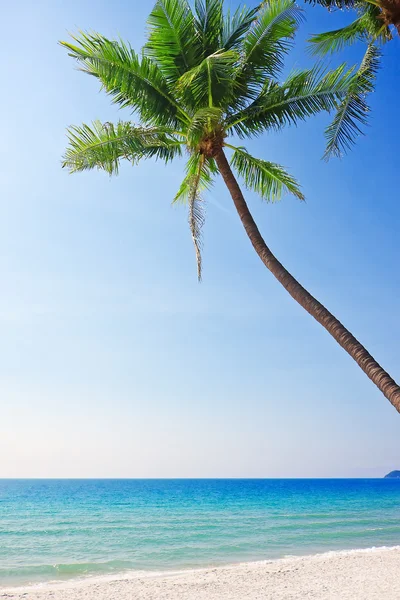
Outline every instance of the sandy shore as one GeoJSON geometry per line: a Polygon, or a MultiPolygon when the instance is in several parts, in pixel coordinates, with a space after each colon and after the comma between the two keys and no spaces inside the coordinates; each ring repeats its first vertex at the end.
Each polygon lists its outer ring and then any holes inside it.
{"type": "Polygon", "coordinates": [[[232,566],[186,571],[167,574],[134,574],[117,578],[89,579],[66,583],[14,589],[0,589],[0,598],[24,600],[201,600],[290,600],[296,599],[341,600],[400,600],[400,547],[323,554],[306,557],[247,563],[232,566]]]}

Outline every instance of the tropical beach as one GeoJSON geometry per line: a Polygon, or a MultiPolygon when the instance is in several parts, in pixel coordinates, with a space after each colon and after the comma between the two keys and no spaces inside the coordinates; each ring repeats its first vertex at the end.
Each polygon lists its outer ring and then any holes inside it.
{"type": "Polygon", "coordinates": [[[0,550],[0,592],[4,597],[41,599],[136,598],[252,598],[336,598],[395,598],[400,588],[398,573],[400,550],[396,545],[400,534],[398,511],[400,500],[399,479],[383,479],[363,480],[92,480],[0,481],[2,544],[0,550]]]}
{"type": "Polygon", "coordinates": [[[383,600],[398,600],[400,593],[400,579],[398,573],[400,561],[400,548],[385,548],[366,551],[343,552],[300,558],[291,558],[270,562],[248,563],[232,566],[167,574],[140,574],[113,579],[81,582],[68,584],[3,591],[0,597],[21,600],[26,597],[32,600],[88,600],[94,598],[101,600],[126,600],[133,598],[140,600],[150,600],[156,598],[162,600],[241,600],[245,598],[251,600],[286,600],[308,598],[319,600],[383,600]]]}
{"type": "Polygon", "coordinates": [[[0,598],[22,600],[396,600],[400,598],[400,463],[399,278],[398,123],[400,0],[234,0],[71,0],[64,2],[22,0],[2,7],[5,91],[0,96],[3,141],[0,164],[0,417],[0,598]]]}

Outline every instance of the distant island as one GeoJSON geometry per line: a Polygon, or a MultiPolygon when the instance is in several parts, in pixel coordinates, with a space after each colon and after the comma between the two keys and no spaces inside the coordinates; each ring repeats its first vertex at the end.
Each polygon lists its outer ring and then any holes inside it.
{"type": "Polygon", "coordinates": [[[385,476],[384,478],[399,478],[400,480],[400,470],[396,470],[392,471],[386,475],[385,476]]]}

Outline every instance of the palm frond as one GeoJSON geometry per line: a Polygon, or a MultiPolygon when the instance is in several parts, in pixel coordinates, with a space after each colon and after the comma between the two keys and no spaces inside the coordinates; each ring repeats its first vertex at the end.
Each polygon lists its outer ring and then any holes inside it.
{"type": "Polygon", "coordinates": [[[373,92],[377,73],[380,63],[381,52],[374,44],[370,44],[367,48],[366,53],[358,70],[355,74],[344,98],[339,106],[335,117],[333,121],[326,130],[327,146],[324,156],[325,159],[329,159],[332,155],[338,157],[347,152],[355,142],[358,135],[362,134],[361,126],[367,124],[370,109],[366,101],[366,95],[373,92]]]}
{"type": "Polygon", "coordinates": [[[290,193],[304,201],[304,196],[297,181],[280,165],[253,157],[243,148],[235,148],[231,161],[231,165],[238,173],[242,177],[247,188],[257,193],[266,201],[276,201],[281,199],[283,193],[290,193]]]}
{"type": "Polygon", "coordinates": [[[229,101],[233,94],[233,82],[235,69],[239,58],[238,52],[231,50],[226,51],[220,51],[206,57],[199,65],[188,71],[177,81],[177,90],[182,94],[187,103],[195,101],[192,108],[196,110],[205,106],[214,107],[212,106],[220,107],[226,105],[229,101]],[[190,97],[185,94],[190,92],[190,97]]]}
{"type": "Polygon", "coordinates": [[[335,30],[313,35],[309,40],[311,44],[311,53],[315,55],[324,55],[341,51],[346,46],[351,45],[358,41],[366,38],[366,31],[361,17],[350,24],[342,28],[335,30]]]}
{"type": "Polygon", "coordinates": [[[167,130],[152,128],[137,127],[128,122],[119,122],[115,125],[108,123],[104,124],[96,120],[92,125],[72,126],[67,132],[69,143],[61,164],[72,173],[96,168],[100,170],[104,170],[110,174],[118,174],[120,160],[125,159],[135,164],[141,159],[154,157],[168,162],[181,154],[180,142],[173,138],[167,130]]]}
{"type": "Polygon", "coordinates": [[[62,42],[60,43],[69,50],[69,55],[78,61],[83,71],[98,78],[106,92],[110,94],[116,103],[123,107],[131,107],[134,111],[138,112],[143,123],[155,125],[178,126],[180,122],[189,120],[188,116],[171,93],[167,82],[157,65],[144,56],[140,58],[131,47],[123,42],[111,41],[98,34],[81,33],[77,36],[72,36],[76,43],[62,42]]]}
{"type": "Polygon", "coordinates": [[[245,6],[243,7],[239,6],[232,15],[229,9],[224,19],[222,34],[221,47],[226,50],[233,49],[237,49],[243,39],[243,36],[248,32],[256,17],[260,7],[258,7],[251,9],[245,6]]]}
{"type": "Polygon", "coordinates": [[[285,82],[280,85],[275,82],[267,81],[260,95],[250,106],[234,115],[230,116],[227,123],[227,128],[232,129],[241,137],[252,135],[258,135],[269,129],[279,129],[289,124],[295,125],[299,122],[322,111],[331,111],[336,109],[339,103],[344,97],[353,81],[353,69],[347,70],[344,63],[336,69],[328,72],[318,65],[311,69],[291,74],[285,82]]]}
{"type": "Polygon", "coordinates": [[[265,75],[276,75],[283,66],[283,59],[290,48],[294,34],[302,17],[302,10],[295,4],[294,0],[268,0],[261,3],[257,16],[243,40],[244,55],[242,68],[250,67],[265,75]]]}
{"type": "Polygon", "coordinates": [[[210,189],[213,183],[213,178],[218,171],[213,159],[208,159],[204,155],[197,153],[193,153],[188,160],[186,167],[186,175],[173,202],[188,203],[188,220],[196,255],[198,280],[201,281],[202,275],[202,230],[205,219],[205,205],[201,195],[203,191],[210,189]]]}
{"type": "Polygon", "coordinates": [[[212,54],[222,49],[221,41],[224,23],[223,8],[223,0],[195,0],[195,7],[196,19],[195,24],[197,37],[201,45],[203,59],[212,54]]]}
{"type": "Polygon", "coordinates": [[[239,110],[243,109],[257,98],[264,84],[277,76],[283,67],[285,55],[291,47],[296,29],[302,17],[302,10],[294,4],[294,0],[269,0],[260,3],[256,10],[256,15],[241,42],[241,60],[236,72],[233,87],[235,91],[235,101],[231,102],[229,114],[233,114],[239,110]]]}
{"type": "Polygon", "coordinates": [[[200,45],[196,43],[195,19],[187,0],[158,0],[148,18],[149,31],[148,40],[144,47],[145,54],[155,61],[168,81],[173,83],[186,71],[194,66],[197,58],[202,59],[201,54],[198,58],[197,54],[200,50],[200,45]]]}

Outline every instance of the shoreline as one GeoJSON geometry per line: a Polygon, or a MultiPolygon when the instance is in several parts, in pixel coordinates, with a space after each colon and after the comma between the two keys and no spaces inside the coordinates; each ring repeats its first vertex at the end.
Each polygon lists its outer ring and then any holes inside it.
{"type": "Polygon", "coordinates": [[[53,581],[15,587],[0,587],[0,598],[19,600],[25,599],[38,600],[110,600],[151,600],[155,599],[183,600],[202,599],[207,600],[241,600],[245,598],[249,600],[282,600],[312,598],[320,600],[347,599],[373,599],[398,600],[400,596],[400,546],[382,547],[334,551],[304,556],[296,556],[216,566],[165,571],[130,571],[125,573],[77,578],[57,582],[53,581]]]}

